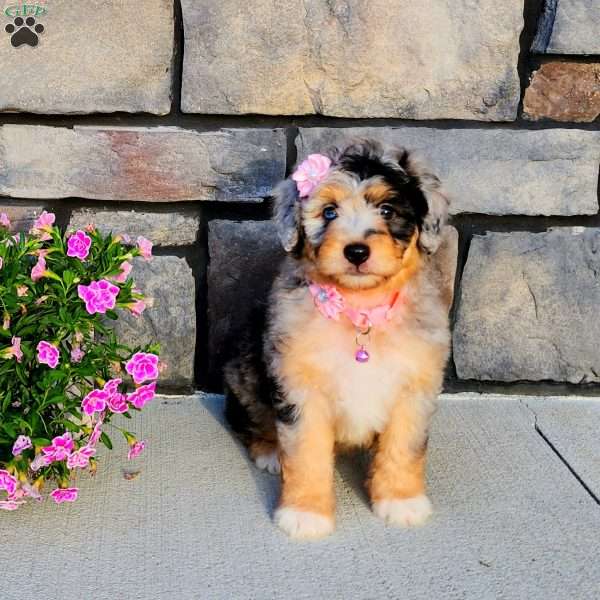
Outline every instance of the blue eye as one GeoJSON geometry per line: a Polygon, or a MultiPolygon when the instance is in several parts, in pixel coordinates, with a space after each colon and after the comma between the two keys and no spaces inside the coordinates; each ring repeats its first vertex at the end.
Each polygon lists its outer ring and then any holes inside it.
{"type": "Polygon", "coordinates": [[[382,217],[386,220],[389,220],[393,218],[395,214],[395,210],[394,209],[391,205],[387,204],[382,204],[380,207],[380,213],[382,217]]]}
{"type": "Polygon", "coordinates": [[[323,218],[327,221],[331,221],[337,218],[338,214],[335,206],[331,205],[330,206],[326,206],[323,210],[323,218]]]}

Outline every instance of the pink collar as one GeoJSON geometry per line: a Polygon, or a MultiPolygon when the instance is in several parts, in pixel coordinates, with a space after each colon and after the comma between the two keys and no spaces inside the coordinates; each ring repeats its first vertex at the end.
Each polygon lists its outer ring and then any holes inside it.
{"type": "Polygon", "coordinates": [[[339,321],[341,314],[345,315],[355,327],[361,330],[368,330],[374,326],[380,326],[391,320],[393,314],[393,310],[400,296],[400,292],[396,291],[388,304],[380,305],[367,309],[359,309],[347,306],[344,298],[340,293],[335,286],[323,285],[313,283],[309,285],[309,289],[314,301],[315,305],[322,315],[329,319],[339,321]]]}

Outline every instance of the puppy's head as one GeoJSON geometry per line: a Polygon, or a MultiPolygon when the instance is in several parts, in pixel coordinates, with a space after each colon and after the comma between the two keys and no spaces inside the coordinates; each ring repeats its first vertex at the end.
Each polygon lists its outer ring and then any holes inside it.
{"type": "Polygon", "coordinates": [[[436,176],[414,160],[408,151],[400,148],[384,148],[375,142],[361,141],[327,154],[332,164],[322,175],[318,184],[301,198],[298,183],[290,178],[277,187],[274,194],[274,219],[284,248],[305,262],[308,273],[348,289],[372,289],[386,283],[418,258],[418,254],[435,252],[440,242],[440,232],[447,218],[448,201],[436,176]]]}

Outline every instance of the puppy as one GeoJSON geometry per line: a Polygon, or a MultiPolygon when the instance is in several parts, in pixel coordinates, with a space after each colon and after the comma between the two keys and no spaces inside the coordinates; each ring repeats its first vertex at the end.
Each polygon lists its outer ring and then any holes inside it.
{"type": "Polygon", "coordinates": [[[361,141],[323,155],[311,155],[274,192],[274,223],[287,254],[266,305],[254,314],[235,358],[225,365],[226,416],[233,430],[242,438],[257,466],[282,475],[281,499],[274,518],[280,528],[294,538],[324,537],[334,530],[334,450],[366,446],[373,451],[367,485],[374,513],[391,525],[408,526],[422,524],[433,511],[425,492],[424,470],[429,425],[441,386],[449,349],[448,300],[427,257],[438,248],[449,205],[438,178],[414,160],[405,149],[383,147],[373,141],[361,141]]]}

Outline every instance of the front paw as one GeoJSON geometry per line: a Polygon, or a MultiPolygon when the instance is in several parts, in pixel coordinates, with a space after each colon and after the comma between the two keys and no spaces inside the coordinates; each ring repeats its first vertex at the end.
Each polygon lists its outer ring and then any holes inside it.
{"type": "Polygon", "coordinates": [[[334,522],[332,518],[313,512],[283,506],[277,509],[274,516],[275,522],[281,530],[294,539],[314,539],[324,537],[332,533],[334,529],[334,522]]]}
{"type": "Polygon", "coordinates": [[[423,524],[432,514],[432,506],[430,501],[424,494],[410,498],[402,499],[394,499],[380,500],[373,503],[373,510],[374,514],[389,524],[404,527],[418,526],[423,524]]]}

